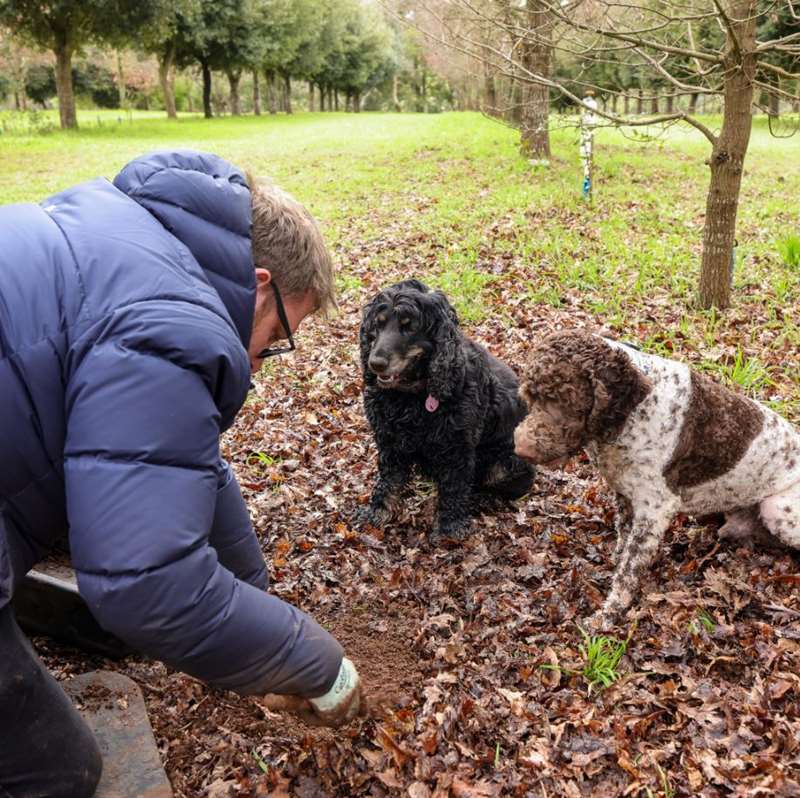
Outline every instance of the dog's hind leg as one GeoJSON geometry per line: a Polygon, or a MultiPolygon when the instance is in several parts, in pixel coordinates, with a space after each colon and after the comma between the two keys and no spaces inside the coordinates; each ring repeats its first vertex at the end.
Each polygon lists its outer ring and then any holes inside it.
{"type": "Polygon", "coordinates": [[[491,465],[481,476],[478,486],[480,490],[489,492],[504,499],[511,500],[520,498],[529,492],[532,486],[535,475],[535,468],[530,464],[512,452],[508,452],[491,465]]]}
{"type": "Polygon", "coordinates": [[[762,545],[776,545],[777,541],[765,526],[761,518],[759,505],[752,506],[725,514],[725,523],[717,533],[719,538],[735,544],[741,544],[756,543],[762,545]]]}
{"type": "Polygon", "coordinates": [[[800,549],[800,483],[796,483],[787,489],[764,500],[759,505],[761,520],[773,535],[786,545],[796,549],[800,549]]]}

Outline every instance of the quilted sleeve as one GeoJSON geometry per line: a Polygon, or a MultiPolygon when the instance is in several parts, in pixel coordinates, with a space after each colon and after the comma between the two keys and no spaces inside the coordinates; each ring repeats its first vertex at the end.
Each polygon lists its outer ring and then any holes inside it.
{"type": "Polygon", "coordinates": [[[216,686],[244,693],[278,692],[314,697],[327,691],[335,679],[344,652],[336,641],[305,613],[239,578],[224,564],[241,564],[241,573],[259,583],[255,559],[235,549],[252,547],[252,536],[235,480],[219,488],[220,406],[232,403],[226,385],[247,384],[247,360],[229,326],[208,310],[184,302],[152,301],[119,311],[93,331],[92,341],[74,346],[69,366],[66,405],[65,477],[71,548],[80,591],[100,624],[133,647],[216,686]],[[209,542],[214,529],[220,553],[209,542]]]}

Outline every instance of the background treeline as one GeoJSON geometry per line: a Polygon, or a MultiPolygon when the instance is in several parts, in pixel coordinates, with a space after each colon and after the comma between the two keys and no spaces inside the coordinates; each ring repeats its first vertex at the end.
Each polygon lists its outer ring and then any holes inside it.
{"type": "Polygon", "coordinates": [[[359,0],[180,0],[176,3],[157,0],[64,0],[47,6],[33,0],[0,0],[0,105],[19,110],[59,107],[62,127],[77,127],[76,107],[163,109],[172,117],[179,111],[204,111],[204,115],[291,112],[296,108],[311,110],[377,110],[440,111],[464,107],[458,91],[433,69],[426,38],[386,12],[378,3],[359,0]]]}
{"type": "MultiPolygon", "coordinates": [[[[594,32],[578,42],[568,34],[596,28],[599,0],[570,0],[557,7],[569,16],[564,20],[547,0],[229,0],[67,0],[46,4],[34,0],[0,0],[0,106],[19,110],[59,107],[62,127],[77,127],[76,107],[163,109],[171,117],[179,111],[205,111],[205,116],[302,110],[394,110],[399,111],[484,110],[521,128],[534,153],[547,151],[541,120],[548,112],[569,109],[588,86],[596,89],[601,106],[615,115],[640,115],[721,112],[723,93],[689,80],[694,63],[691,55],[673,57],[670,74],[643,59],[635,46],[604,46],[594,32]],[[554,87],[532,88],[530,74],[544,75],[569,93],[554,87]]],[[[790,46],[775,59],[772,72],[756,92],[756,106],[775,115],[782,108],[800,108],[800,81],[790,72],[795,55],[790,46]]],[[[725,46],[724,20],[706,11],[675,20],[662,36],[689,54],[694,47],[719,50],[725,46]]],[[[777,39],[797,31],[800,14],[790,1],[772,3],[759,18],[758,31],[777,39]]],[[[671,4],[645,0],[624,7],[624,19],[639,19],[646,10],[677,14],[671,4]]]]}

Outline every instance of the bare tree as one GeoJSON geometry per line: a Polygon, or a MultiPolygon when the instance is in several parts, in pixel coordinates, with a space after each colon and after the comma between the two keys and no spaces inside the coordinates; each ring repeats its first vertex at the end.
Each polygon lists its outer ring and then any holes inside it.
{"type": "MultiPolygon", "coordinates": [[[[597,112],[608,124],[633,126],[687,123],[701,132],[710,143],[710,184],[707,198],[699,293],[702,306],[725,308],[730,304],[733,250],[743,167],[749,141],[756,96],[766,112],[776,112],[781,100],[794,101],[800,76],[800,0],[536,0],[420,0],[419,28],[458,51],[487,63],[494,74],[523,84],[522,128],[537,135],[546,124],[545,104],[549,94],[559,96],[563,102],[578,105],[589,87],[605,100],[597,112]],[[723,117],[719,131],[696,114],[698,96],[718,101],[723,117]],[[638,76],[637,115],[629,114],[629,87],[622,74],[638,76]],[[495,34],[488,38],[475,34],[479,24],[491,26],[495,34]],[[617,113],[617,97],[624,96],[624,114],[617,113]],[[557,58],[562,69],[554,77],[553,60],[557,58]]],[[[541,144],[530,149],[533,154],[545,152],[541,144]]]]}
{"type": "MultiPolygon", "coordinates": [[[[520,59],[524,75],[535,74],[550,78],[553,49],[552,38],[554,19],[546,3],[539,0],[528,0],[520,7],[520,12],[524,14],[524,34],[520,38],[520,59]]],[[[550,156],[549,127],[549,87],[542,82],[525,80],[524,84],[521,114],[521,147],[524,154],[535,160],[547,160],[550,156]]]]}

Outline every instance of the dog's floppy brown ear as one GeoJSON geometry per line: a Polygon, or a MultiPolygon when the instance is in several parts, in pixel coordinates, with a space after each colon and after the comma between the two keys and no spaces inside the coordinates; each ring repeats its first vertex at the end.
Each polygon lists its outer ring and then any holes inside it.
{"type": "Polygon", "coordinates": [[[636,368],[626,354],[604,342],[602,351],[597,353],[590,376],[594,394],[594,404],[587,425],[587,431],[591,439],[605,441],[613,439],[621,430],[633,410],[645,397],[651,389],[651,384],[647,377],[636,368]]]}
{"type": "Polygon", "coordinates": [[[592,373],[590,377],[593,394],[593,405],[586,423],[586,429],[590,439],[602,438],[607,419],[608,412],[611,400],[608,390],[596,373],[592,373]]]}

